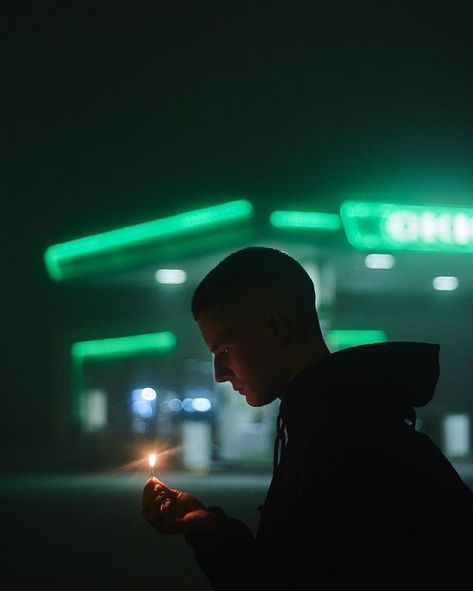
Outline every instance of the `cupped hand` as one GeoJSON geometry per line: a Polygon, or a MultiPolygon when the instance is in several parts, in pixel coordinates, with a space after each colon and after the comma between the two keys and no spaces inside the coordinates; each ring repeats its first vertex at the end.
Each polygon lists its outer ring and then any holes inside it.
{"type": "Polygon", "coordinates": [[[160,533],[172,534],[209,531],[217,526],[217,520],[216,515],[192,495],[186,492],[170,488],[156,477],[152,477],[146,483],[143,491],[142,502],[142,513],[146,520],[160,533]]]}

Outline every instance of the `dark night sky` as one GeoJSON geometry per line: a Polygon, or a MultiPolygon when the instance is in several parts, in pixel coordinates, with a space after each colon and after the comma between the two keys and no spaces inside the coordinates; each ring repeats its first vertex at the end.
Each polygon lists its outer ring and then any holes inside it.
{"type": "Polygon", "coordinates": [[[206,190],[210,195],[232,190],[265,193],[304,190],[369,173],[395,174],[407,168],[434,171],[440,163],[455,173],[471,174],[473,55],[471,3],[443,2],[169,2],[155,2],[151,10],[129,3],[113,8],[54,9],[41,3],[14,17],[8,54],[12,57],[11,82],[13,93],[11,160],[19,182],[21,218],[26,199],[38,234],[54,232],[58,240],[132,219],[146,219],[175,194],[201,200],[206,190]],[[38,228],[38,207],[48,228],[38,228]]]}
{"type": "MultiPolygon", "coordinates": [[[[64,3],[13,3],[6,21],[6,134],[7,189],[2,196],[4,261],[3,315],[10,345],[3,356],[6,399],[14,414],[20,390],[33,390],[48,380],[42,364],[48,358],[47,338],[52,330],[51,289],[42,264],[43,249],[52,243],[173,212],[182,204],[202,204],[219,196],[241,194],[277,197],[314,191],[331,193],[368,179],[414,179],[444,186],[473,188],[473,44],[472,40],[473,4],[468,2],[335,1],[327,2],[183,2],[128,3],[65,7],[64,3]]],[[[47,402],[36,402],[37,410],[46,412],[47,402]]],[[[26,431],[32,424],[23,418],[26,431]]]]}

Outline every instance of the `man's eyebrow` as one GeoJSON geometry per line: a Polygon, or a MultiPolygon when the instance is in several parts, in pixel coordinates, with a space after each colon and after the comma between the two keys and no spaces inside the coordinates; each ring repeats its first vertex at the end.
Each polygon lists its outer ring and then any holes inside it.
{"type": "Polygon", "coordinates": [[[211,353],[215,353],[215,351],[218,346],[218,340],[217,340],[212,343],[213,344],[208,345],[208,348],[211,353]]]}
{"type": "Polygon", "coordinates": [[[210,350],[213,354],[222,346],[224,340],[218,339],[211,345],[210,350]]]}

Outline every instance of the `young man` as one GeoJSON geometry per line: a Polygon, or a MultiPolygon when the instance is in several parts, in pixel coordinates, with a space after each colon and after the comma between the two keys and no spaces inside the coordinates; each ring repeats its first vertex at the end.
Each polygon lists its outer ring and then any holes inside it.
{"type": "Polygon", "coordinates": [[[210,271],[194,292],[191,311],[213,356],[216,382],[228,381],[255,408],[281,399],[277,423],[273,478],[263,505],[256,538],[244,523],[226,515],[220,507],[206,507],[191,494],[171,489],[154,477],[146,483],[143,493],[143,514],[159,533],[183,533],[193,548],[197,560],[214,589],[305,589],[359,583],[376,585],[437,582],[444,576],[453,578],[466,569],[473,552],[473,494],[444,455],[426,435],[415,430],[415,408],[430,402],[439,376],[439,345],[395,342],[362,346],[331,353],[324,342],[317,316],[313,283],[303,267],[286,253],[271,248],[249,247],[231,254],[210,271]]]}

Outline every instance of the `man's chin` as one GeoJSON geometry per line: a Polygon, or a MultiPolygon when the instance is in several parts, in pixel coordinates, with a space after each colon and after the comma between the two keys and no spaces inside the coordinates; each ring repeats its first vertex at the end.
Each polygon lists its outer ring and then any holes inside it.
{"type": "Polygon", "coordinates": [[[264,406],[274,401],[276,397],[265,398],[260,396],[261,397],[255,397],[248,393],[244,393],[245,398],[248,405],[255,408],[264,406]]]}
{"type": "Polygon", "coordinates": [[[245,396],[247,404],[252,407],[258,407],[262,406],[262,404],[249,398],[247,397],[249,396],[245,396]]]}
{"type": "Polygon", "coordinates": [[[256,407],[261,406],[261,404],[256,400],[252,397],[251,393],[244,391],[243,391],[239,393],[245,398],[246,402],[249,406],[256,407]]]}

